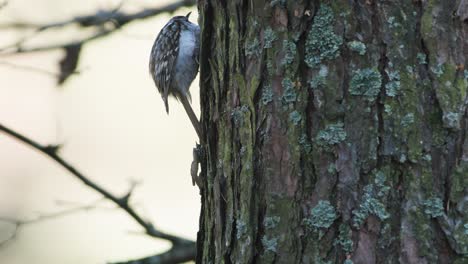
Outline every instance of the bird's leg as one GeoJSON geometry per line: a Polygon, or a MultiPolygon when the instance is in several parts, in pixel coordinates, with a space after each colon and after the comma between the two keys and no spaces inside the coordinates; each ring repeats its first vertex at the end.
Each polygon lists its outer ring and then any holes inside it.
{"type": "MultiPolygon", "coordinates": [[[[197,185],[201,190],[203,185],[202,182],[202,178],[198,174],[199,165],[203,157],[203,150],[201,144],[196,144],[196,146],[193,150],[193,160],[191,165],[191,169],[190,174],[191,172],[192,182],[193,186],[197,185]]],[[[203,142],[203,139],[201,131],[201,126],[190,104],[187,99],[188,98],[184,96],[180,98],[185,110],[190,119],[195,130],[198,136],[201,143],[203,142]]]]}
{"type": "Polygon", "coordinates": [[[199,138],[200,142],[204,141],[203,140],[202,134],[201,131],[201,127],[200,123],[197,118],[188,100],[185,96],[182,96],[179,98],[195,130],[199,138]]]}

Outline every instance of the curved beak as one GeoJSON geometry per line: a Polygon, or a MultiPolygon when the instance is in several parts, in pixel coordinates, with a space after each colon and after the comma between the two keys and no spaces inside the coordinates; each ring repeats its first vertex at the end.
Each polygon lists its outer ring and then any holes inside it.
{"type": "Polygon", "coordinates": [[[188,19],[191,14],[191,12],[189,12],[185,17],[188,19]]]}

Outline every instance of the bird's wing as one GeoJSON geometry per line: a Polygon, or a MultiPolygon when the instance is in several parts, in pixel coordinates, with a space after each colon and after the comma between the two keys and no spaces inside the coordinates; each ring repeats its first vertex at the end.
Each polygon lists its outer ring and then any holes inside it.
{"type": "Polygon", "coordinates": [[[168,97],[172,80],[172,73],[177,57],[179,49],[179,41],[180,27],[179,23],[168,23],[161,31],[156,39],[152,49],[150,63],[150,72],[159,91],[164,101],[167,113],[169,112],[168,101],[168,97]]]}

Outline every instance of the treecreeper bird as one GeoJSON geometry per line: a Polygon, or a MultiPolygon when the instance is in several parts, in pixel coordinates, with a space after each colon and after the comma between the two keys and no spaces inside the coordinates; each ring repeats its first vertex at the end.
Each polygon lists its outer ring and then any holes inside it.
{"type": "Polygon", "coordinates": [[[200,140],[202,140],[202,137],[199,122],[190,104],[191,98],[189,90],[190,86],[197,74],[199,65],[198,59],[199,55],[200,33],[200,29],[198,25],[192,23],[188,20],[191,13],[189,13],[185,16],[175,16],[165,25],[158,35],[152,47],[149,64],[149,71],[164,102],[167,114],[169,112],[168,97],[172,96],[181,102],[193,125],[200,140]]]}

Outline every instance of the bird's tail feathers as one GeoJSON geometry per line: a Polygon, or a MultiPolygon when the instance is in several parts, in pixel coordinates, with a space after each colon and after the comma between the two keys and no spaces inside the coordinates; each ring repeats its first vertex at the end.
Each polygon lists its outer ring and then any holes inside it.
{"type": "Polygon", "coordinates": [[[202,140],[201,127],[197,117],[196,116],[189,102],[187,97],[182,96],[182,97],[179,98],[192,124],[195,129],[198,136],[200,140],[202,140]]]}
{"type": "Polygon", "coordinates": [[[169,114],[169,110],[168,99],[163,97],[163,99],[165,107],[167,114],[169,114]]]}

